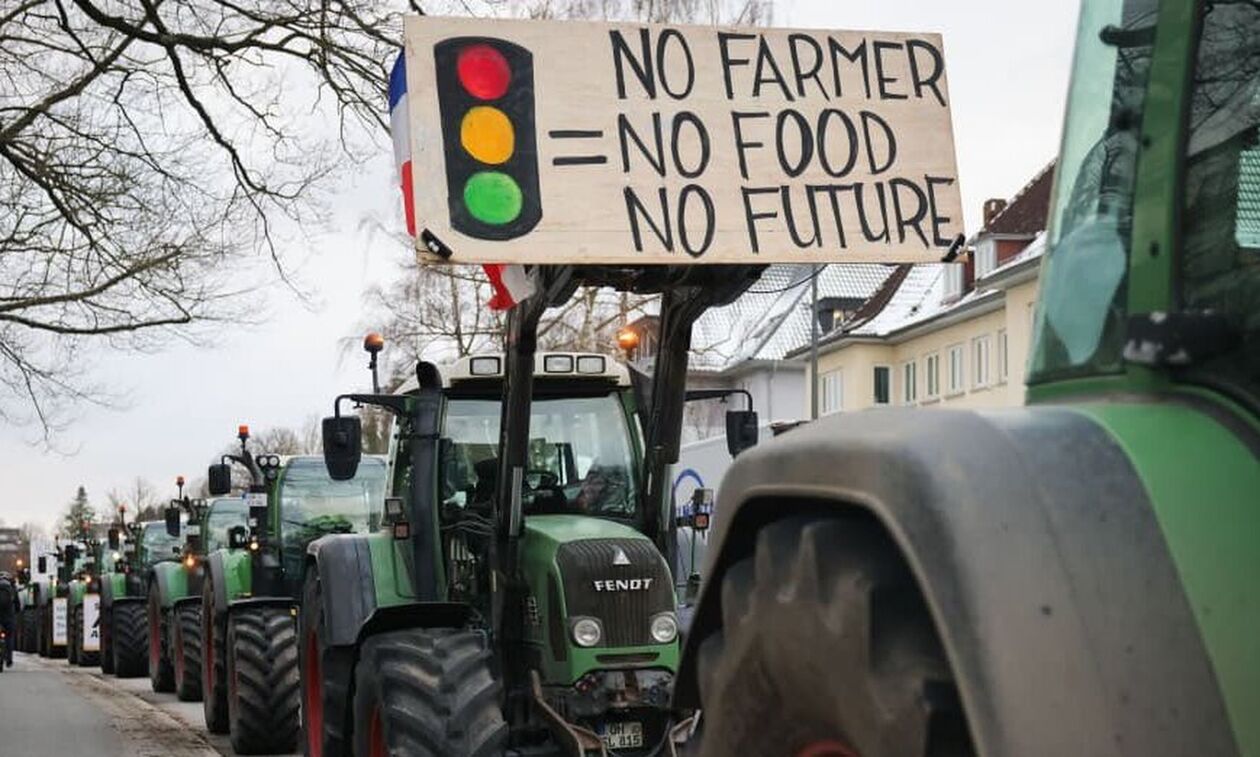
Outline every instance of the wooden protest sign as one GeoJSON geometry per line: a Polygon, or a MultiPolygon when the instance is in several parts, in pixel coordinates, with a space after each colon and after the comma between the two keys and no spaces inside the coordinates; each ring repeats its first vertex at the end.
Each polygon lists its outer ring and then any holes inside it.
{"type": "Polygon", "coordinates": [[[901,262],[938,262],[963,227],[943,51],[939,35],[895,33],[409,17],[405,25],[406,86],[419,251],[457,263],[606,264],[901,262]]]}

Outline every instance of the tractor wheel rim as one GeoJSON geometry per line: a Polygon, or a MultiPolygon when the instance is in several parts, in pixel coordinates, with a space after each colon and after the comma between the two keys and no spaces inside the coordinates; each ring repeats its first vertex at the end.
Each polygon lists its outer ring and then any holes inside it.
{"type": "Polygon", "coordinates": [[[388,757],[388,753],[383,730],[383,719],[380,706],[378,703],[373,709],[369,729],[369,757],[388,757]]]}
{"type": "Polygon", "coordinates": [[[842,742],[835,740],[820,740],[808,744],[796,751],[795,757],[861,757],[856,751],[842,742]]]}
{"type": "Polygon", "coordinates": [[[320,663],[317,636],[313,630],[307,634],[307,642],[305,646],[306,662],[305,708],[303,715],[306,724],[308,753],[313,757],[322,757],[322,674],[320,663]]]}

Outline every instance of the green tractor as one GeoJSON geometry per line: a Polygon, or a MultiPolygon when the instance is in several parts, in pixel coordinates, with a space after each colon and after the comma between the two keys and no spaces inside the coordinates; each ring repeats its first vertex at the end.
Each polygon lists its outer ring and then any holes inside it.
{"type": "MultiPolygon", "coordinates": [[[[580,280],[577,268],[545,270],[546,291],[512,311],[508,353],[467,357],[443,368],[421,361],[415,380],[394,395],[358,394],[340,396],[323,429],[327,469],[337,480],[354,474],[360,456],[360,419],[339,413],[342,400],[384,408],[395,416],[384,529],[376,533],[326,537],[310,545],[301,621],[306,754],[584,754],[589,750],[629,755],[662,754],[675,728],[670,701],[679,652],[677,599],[669,565],[676,525],[668,501],[668,445],[678,446],[659,431],[680,426],[684,389],[645,400],[645,386],[618,362],[602,354],[535,353],[535,332],[544,307],[564,301],[580,280]]],[[[664,311],[682,336],[689,335],[689,319],[753,280],[730,275],[666,298],[664,311]]],[[[676,282],[640,271],[624,281],[593,280],[648,292],[676,282]]],[[[756,429],[755,414],[740,410],[732,427],[756,429]]],[[[709,274],[672,272],[684,280],[709,274]]]]}
{"type": "Polygon", "coordinates": [[[235,527],[245,527],[248,507],[240,497],[219,497],[207,501],[181,498],[172,502],[165,512],[165,528],[168,535],[178,538],[182,535],[184,540],[179,562],[164,562],[154,565],[152,581],[158,590],[158,604],[167,618],[166,655],[172,664],[174,690],[178,698],[184,701],[198,701],[202,695],[201,599],[207,553],[227,546],[228,532],[235,527]],[[181,515],[187,516],[187,523],[181,522],[181,515]]]}
{"type": "Polygon", "coordinates": [[[243,466],[250,474],[251,486],[245,500],[247,524],[227,530],[227,544],[208,553],[201,594],[203,703],[207,727],[213,732],[228,732],[237,753],[266,753],[292,751],[297,742],[300,708],[296,617],[302,596],[302,569],[308,544],[324,535],[363,532],[378,526],[383,504],[386,472],[383,460],[373,458],[353,480],[331,481],[320,457],[295,457],[282,461],[276,454],[252,456],[246,446],[247,429],[242,428],[240,453],[209,468],[210,493],[225,494],[231,487],[231,462],[243,466]]]}
{"type": "Polygon", "coordinates": [[[703,591],[675,690],[678,705],[702,710],[699,755],[1260,755],[1260,217],[1260,5],[1222,0],[1093,0],[1083,4],[1048,234],[1024,408],[1001,410],[877,410],[828,418],[787,433],[737,461],[723,482],[703,591]]]}
{"type": "Polygon", "coordinates": [[[199,694],[199,683],[186,675],[187,670],[182,653],[186,640],[190,643],[199,636],[199,627],[189,627],[188,620],[198,620],[186,604],[177,612],[173,599],[189,595],[189,579],[197,580],[196,559],[186,566],[189,539],[198,540],[204,502],[195,502],[183,495],[184,477],[178,476],[176,482],[180,496],[170,502],[164,513],[164,520],[144,524],[140,547],[145,605],[147,668],[153,692],[175,692],[181,699],[195,700],[199,694]],[[181,538],[181,522],[186,514],[190,521],[186,535],[181,538]]]}
{"type": "Polygon", "coordinates": [[[113,570],[102,577],[102,671],[122,677],[138,677],[149,674],[154,691],[171,691],[170,687],[162,677],[162,666],[152,664],[151,626],[149,617],[150,589],[156,567],[178,559],[180,547],[177,540],[166,535],[164,521],[155,521],[123,523],[109,531],[109,547],[116,558],[113,570]]]}
{"type": "Polygon", "coordinates": [[[103,673],[116,675],[121,678],[142,676],[146,671],[143,583],[137,568],[139,561],[137,555],[141,526],[137,523],[127,524],[123,518],[124,510],[120,508],[120,521],[108,530],[107,543],[113,568],[101,575],[101,615],[100,630],[101,644],[100,665],[103,673]]]}
{"type": "Polygon", "coordinates": [[[18,578],[19,587],[18,594],[20,609],[16,622],[16,641],[15,650],[26,653],[36,653],[38,649],[38,594],[40,587],[38,582],[32,578],[30,567],[19,569],[18,578]]]}
{"type": "Polygon", "coordinates": [[[76,554],[74,562],[75,568],[69,582],[67,594],[67,659],[70,664],[82,667],[93,667],[99,665],[100,651],[100,577],[103,569],[108,570],[112,564],[107,564],[102,542],[93,538],[83,541],[81,550],[76,554]]]}

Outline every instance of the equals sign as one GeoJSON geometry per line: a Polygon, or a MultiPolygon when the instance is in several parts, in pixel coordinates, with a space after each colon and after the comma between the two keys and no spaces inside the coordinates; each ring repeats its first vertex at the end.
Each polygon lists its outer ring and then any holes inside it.
{"type": "MultiPolygon", "coordinates": [[[[553,166],[567,166],[607,164],[608,158],[603,155],[577,155],[575,156],[562,156],[554,158],[552,162],[553,166]]],[[[602,139],[605,132],[598,130],[554,130],[547,133],[550,138],[560,140],[579,140],[602,139]]]]}

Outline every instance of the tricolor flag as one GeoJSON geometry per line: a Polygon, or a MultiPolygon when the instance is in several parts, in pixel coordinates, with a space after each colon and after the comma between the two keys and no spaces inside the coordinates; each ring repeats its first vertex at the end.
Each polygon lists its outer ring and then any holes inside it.
{"type": "MultiPolygon", "coordinates": [[[[399,55],[391,72],[388,94],[391,132],[395,158],[402,190],[407,231],[414,238],[417,233],[413,192],[414,184],[410,137],[408,100],[405,63],[405,55],[399,55]]],[[[511,308],[534,293],[535,288],[523,265],[484,264],[483,268],[489,279],[493,289],[493,294],[488,304],[491,309],[500,310],[511,308]]]]}

